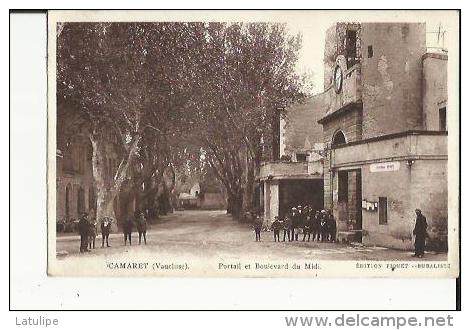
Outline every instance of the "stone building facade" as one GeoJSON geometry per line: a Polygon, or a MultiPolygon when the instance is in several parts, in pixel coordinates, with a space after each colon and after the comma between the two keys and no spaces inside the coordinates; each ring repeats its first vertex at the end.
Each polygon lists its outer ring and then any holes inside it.
{"type": "Polygon", "coordinates": [[[338,230],[347,236],[369,245],[379,245],[407,249],[412,247],[412,230],[414,222],[414,209],[420,208],[428,219],[432,235],[444,245],[447,217],[447,132],[446,123],[447,79],[446,75],[447,57],[446,53],[434,54],[427,53],[425,24],[413,23],[363,23],[352,28],[356,33],[339,33],[351,25],[347,23],[338,23],[329,35],[327,43],[345,45],[352,42],[360,51],[353,65],[347,65],[348,53],[339,51],[333,53],[334,48],[325,48],[325,58],[337,57],[335,62],[326,62],[324,96],[324,116],[318,121],[323,127],[325,149],[324,184],[324,205],[332,209],[338,222],[338,230]],[[356,41],[348,40],[349,35],[356,35],[356,41]]]}
{"type": "Polygon", "coordinates": [[[414,209],[420,208],[429,221],[431,239],[442,248],[446,246],[447,210],[447,58],[445,50],[428,54],[426,44],[426,25],[419,23],[336,23],[326,31],[324,54],[324,91],[314,96],[305,104],[294,107],[287,112],[287,122],[280,121],[280,157],[285,161],[265,163],[260,169],[260,178],[264,185],[265,216],[271,219],[295,202],[283,199],[282,186],[300,186],[300,182],[287,183],[296,177],[304,182],[321,182],[322,188],[313,185],[305,187],[301,194],[288,193],[303,202],[331,209],[337,221],[339,235],[349,240],[356,240],[368,245],[378,245],[404,249],[412,248],[412,231],[414,223],[414,209]],[[320,171],[310,170],[319,164],[323,167],[320,171]]]}
{"type": "Polygon", "coordinates": [[[300,205],[309,205],[318,210],[323,208],[323,139],[322,127],[317,122],[323,114],[321,110],[322,100],[318,98],[311,98],[302,103],[288,108],[285,116],[280,121],[279,144],[279,160],[263,163],[260,169],[259,178],[261,187],[259,196],[261,205],[264,212],[264,219],[268,225],[276,216],[284,217],[292,207],[300,205]]]}
{"type": "MultiPolygon", "coordinates": [[[[57,146],[56,155],[56,221],[63,221],[68,222],[76,220],[85,212],[94,217],[96,213],[96,197],[92,167],[92,148],[89,134],[88,127],[75,118],[73,112],[68,112],[58,106],[57,146]]],[[[132,213],[135,208],[135,199],[133,195],[128,193],[123,192],[118,194],[114,202],[114,209],[117,221],[113,226],[113,230],[116,230],[118,225],[122,222],[127,215],[132,213]]],[[[114,174],[119,164],[118,156],[111,142],[107,147],[106,154],[106,169],[107,167],[106,179],[110,180],[114,174]]]]}
{"type": "Polygon", "coordinates": [[[93,183],[92,165],[91,160],[92,152],[90,140],[86,136],[86,130],[84,129],[71,139],[66,141],[62,139],[58,139],[58,146],[56,156],[57,182],[56,180],[57,198],[56,204],[57,214],[57,221],[66,221],[77,220],[83,212],[93,213],[96,209],[96,201],[93,183]]]}

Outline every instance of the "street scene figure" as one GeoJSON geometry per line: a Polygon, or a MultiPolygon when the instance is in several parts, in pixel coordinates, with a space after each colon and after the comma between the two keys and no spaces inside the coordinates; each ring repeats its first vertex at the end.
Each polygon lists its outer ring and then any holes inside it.
{"type": "Polygon", "coordinates": [[[89,230],[88,237],[89,249],[95,249],[95,244],[97,233],[97,225],[93,218],[91,219],[89,223],[89,230]]]}
{"type": "Polygon", "coordinates": [[[89,228],[88,215],[89,214],[85,213],[80,217],[80,219],[78,223],[78,230],[80,237],[80,251],[81,253],[90,251],[88,248],[89,228]]]}
{"type": "Polygon", "coordinates": [[[305,241],[306,238],[308,238],[307,242],[308,241],[310,241],[311,231],[312,227],[311,226],[311,218],[310,216],[311,210],[309,206],[304,206],[303,213],[302,211],[303,218],[302,216],[303,226],[303,237],[302,241],[305,241]]]}
{"type": "Polygon", "coordinates": [[[124,241],[125,245],[127,245],[127,241],[129,241],[129,245],[132,245],[132,232],[134,225],[134,220],[132,216],[130,215],[129,215],[123,225],[124,241]]]}
{"type": "Polygon", "coordinates": [[[427,233],[427,223],[426,218],[422,213],[421,209],[416,209],[415,211],[416,215],[415,228],[414,226],[413,234],[415,237],[415,252],[414,257],[422,258],[424,257],[426,237],[427,233]]]}
{"type": "Polygon", "coordinates": [[[139,236],[139,245],[141,245],[141,242],[143,236],[145,246],[147,242],[146,240],[147,226],[147,221],[143,212],[140,212],[140,213],[137,219],[136,224],[137,229],[139,236]]]}
{"type": "Polygon", "coordinates": [[[263,225],[263,220],[260,216],[256,214],[252,214],[252,217],[254,217],[253,230],[254,228],[255,236],[255,240],[256,242],[261,241],[261,232],[263,225]]]}
{"type": "Polygon", "coordinates": [[[287,237],[288,242],[289,241],[291,241],[291,237],[292,223],[291,218],[288,216],[286,216],[283,221],[283,241],[285,242],[287,237]]]}
{"type": "Polygon", "coordinates": [[[102,243],[101,247],[105,247],[104,246],[106,240],[106,247],[110,247],[109,242],[109,237],[111,229],[112,220],[108,217],[104,217],[101,222],[101,229],[102,239],[102,243]]]}
{"type": "Polygon", "coordinates": [[[326,210],[322,210],[321,212],[320,219],[320,227],[321,241],[323,242],[328,240],[329,233],[328,226],[328,219],[327,215],[326,210]]]}
{"type": "Polygon", "coordinates": [[[331,242],[335,242],[336,240],[337,230],[337,226],[336,221],[333,214],[331,210],[328,210],[327,212],[328,220],[328,224],[327,222],[329,234],[329,241],[331,242]]]}
{"type": "Polygon", "coordinates": [[[282,222],[280,221],[278,216],[275,216],[275,218],[271,226],[271,230],[273,231],[274,239],[275,242],[280,242],[280,231],[283,226],[282,222]]]}

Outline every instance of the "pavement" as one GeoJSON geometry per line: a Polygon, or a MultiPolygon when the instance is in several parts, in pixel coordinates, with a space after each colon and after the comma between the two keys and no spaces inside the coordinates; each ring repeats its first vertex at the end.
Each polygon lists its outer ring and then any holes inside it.
{"type": "MultiPolygon", "coordinates": [[[[235,220],[223,211],[177,211],[172,214],[159,218],[156,223],[151,225],[147,233],[147,245],[138,245],[138,233],[133,233],[132,246],[124,246],[123,234],[119,233],[111,233],[109,241],[111,247],[101,248],[101,234],[96,238],[96,248],[84,255],[88,258],[108,256],[117,256],[132,252],[160,255],[182,255],[201,258],[215,258],[264,257],[280,260],[290,258],[325,260],[374,260],[378,261],[407,260],[414,261],[413,252],[396,250],[380,247],[368,247],[357,245],[323,242],[274,242],[272,232],[261,232],[261,242],[255,242],[254,233],[250,225],[241,223],[235,220]]],[[[57,237],[56,251],[59,259],[66,259],[74,256],[78,257],[80,240],[79,235],[62,235],[57,237]]],[[[447,259],[447,253],[426,253],[424,261],[441,261],[447,259]]]]}

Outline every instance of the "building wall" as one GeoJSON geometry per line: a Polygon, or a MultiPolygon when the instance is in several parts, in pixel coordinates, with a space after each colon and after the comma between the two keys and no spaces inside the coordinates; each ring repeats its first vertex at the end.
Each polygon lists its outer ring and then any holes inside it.
{"type": "Polygon", "coordinates": [[[429,226],[433,229],[437,229],[447,230],[447,220],[448,216],[447,207],[447,203],[448,199],[447,194],[447,187],[448,183],[447,178],[447,159],[439,160],[415,160],[411,168],[412,173],[410,187],[411,191],[411,201],[415,208],[421,209],[426,217],[429,226]]]}
{"type": "Polygon", "coordinates": [[[347,230],[344,206],[337,203],[338,187],[338,171],[343,171],[360,168],[362,177],[362,201],[373,203],[378,203],[380,197],[387,197],[387,224],[379,224],[379,213],[377,209],[371,210],[362,209],[362,227],[365,231],[362,242],[368,245],[377,245],[403,249],[412,249],[411,235],[415,218],[414,210],[419,207],[427,218],[430,232],[432,237],[429,241],[433,244],[439,234],[446,234],[447,214],[447,137],[445,133],[439,134],[433,132],[423,133],[417,134],[406,134],[386,139],[361,143],[334,149],[332,163],[334,175],[332,197],[334,201],[332,206],[337,219],[341,221],[338,225],[338,230],[347,230]],[[387,170],[377,171],[376,166],[386,163],[394,165],[387,170]]]}
{"type": "Polygon", "coordinates": [[[201,209],[223,209],[227,206],[226,205],[225,199],[222,193],[208,192],[204,192],[200,204],[201,209]]]}
{"type": "Polygon", "coordinates": [[[280,140],[281,142],[281,155],[288,155],[293,156],[296,152],[307,153],[316,150],[322,150],[323,147],[321,143],[323,134],[322,127],[317,121],[323,116],[323,99],[320,94],[316,96],[308,99],[304,103],[295,105],[288,109],[286,119],[281,120],[281,132],[283,134],[280,140]]]}
{"type": "Polygon", "coordinates": [[[411,172],[405,161],[401,161],[397,171],[379,172],[371,172],[371,165],[364,165],[361,167],[362,177],[362,199],[371,202],[378,202],[379,197],[387,197],[387,224],[379,224],[379,213],[378,209],[373,210],[362,210],[362,214],[363,228],[366,232],[363,236],[363,243],[367,245],[377,245],[386,246],[394,248],[411,249],[412,245],[411,237],[414,221],[413,217],[415,208],[412,204],[410,191],[411,179],[411,172]]]}
{"type": "Polygon", "coordinates": [[[338,55],[345,55],[346,37],[347,30],[353,30],[357,32],[356,53],[356,58],[359,60],[361,56],[361,23],[345,22],[341,22],[335,24],[328,28],[325,34],[324,63],[324,90],[327,90],[331,85],[333,81],[333,73],[338,55]]]}
{"type": "MultiPolygon", "coordinates": [[[[56,221],[68,220],[80,218],[81,212],[88,212],[93,218],[96,213],[96,193],[94,190],[94,183],[92,165],[92,147],[88,135],[89,133],[87,127],[80,127],[71,137],[67,134],[63,133],[63,128],[73,126],[70,122],[74,118],[68,118],[67,115],[63,115],[58,122],[57,147],[60,151],[56,159],[57,163],[56,190],[56,221]],[[66,210],[67,209],[66,196],[67,187],[71,188],[69,204],[69,215],[67,220],[66,210]],[[82,189],[83,193],[83,207],[80,213],[78,206],[79,193],[82,189]]],[[[114,202],[114,209],[117,220],[117,225],[121,223],[127,215],[132,213],[135,208],[135,203],[130,203],[125,195],[120,192],[114,202]]],[[[105,175],[107,180],[111,180],[119,164],[114,144],[110,143],[106,147],[106,171],[105,175]]]]}
{"type": "Polygon", "coordinates": [[[361,66],[363,111],[363,139],[409,130],[423,128],[422,116],[422,75],[423,71],[422,56],[426,51],[426,41],[425,24],[419,23],[363,23],[361,32],[362,44],[362,62],[361,66]],[[368,58],[368,46],[372,46],[373,56],[368,58]]]}
{"type": "Polygon", "coordinates": [[[369,166],[362,166],[363,178],[363,199],[370,201],[378,201],[378,197],[387,197],[387,209],[388,219],[387,224],[379,224],[378,211],[362,211],[363,217],[363,226],[366,231],[363,242],[368,245],[380,245],[402,249],[413,249],[412,233],[416,216],[414,210],[417,208],[421,209],[427,220],[431,236],[430,240],[435,239],[438,232],[447,232],[447,160],[427,160],[417,160],[410,166],[404,161],[400,161],[400,170],[392,172],[380,172],[372,173],[369,166]]]}
{"type": "Polygon", "coordinates": [[[62,145],[61,153],[63,157],[57,157],[57,171],[56,186],[57,190],[56,213],[56,221],[66,220],[66,191],[68,186],[70,188],[69,213],[69,219],[78,219],[80,215],[78,208],[79,191],[83,188],[83,206],[82,211],[87,212],[94,211],[94,201],[95,199],[93,189],[93,179],[91,161],[90,157],[91,147],[90,143],[83,136],[79,135],[67,144],[62,145]]]}
{"type": "Polygon", "coordinates": [[[323,141],[325,145],[331,146],[335,133],[341,131],[345,136],[347,143],[354,142],[362,139],[362,110],[360,106],[356,106],[355,108],[348,111],[343,114],[343,115],[330,120],[330,121],[324,123],[323,128],[323,141]]]}
{"type": "Polygon", "coordinates": [[[439,54],[432,54],[428,53],[423,56],[423,120],[425,129],[430,130],[439,130],[439,109],[447,106],[447,55],[439,54]]]}

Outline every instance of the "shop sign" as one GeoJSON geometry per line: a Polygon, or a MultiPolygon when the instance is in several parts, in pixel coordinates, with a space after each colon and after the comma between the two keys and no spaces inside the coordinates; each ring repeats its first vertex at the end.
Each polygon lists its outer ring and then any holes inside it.
{"type": "Polygon", "coordinates": [[[386,163],[381,163],[371,164],[370,167],[370,172],[381,172],[398,171],[400,167],[400,163],[398,162],[384,162],[386,163]]]}

